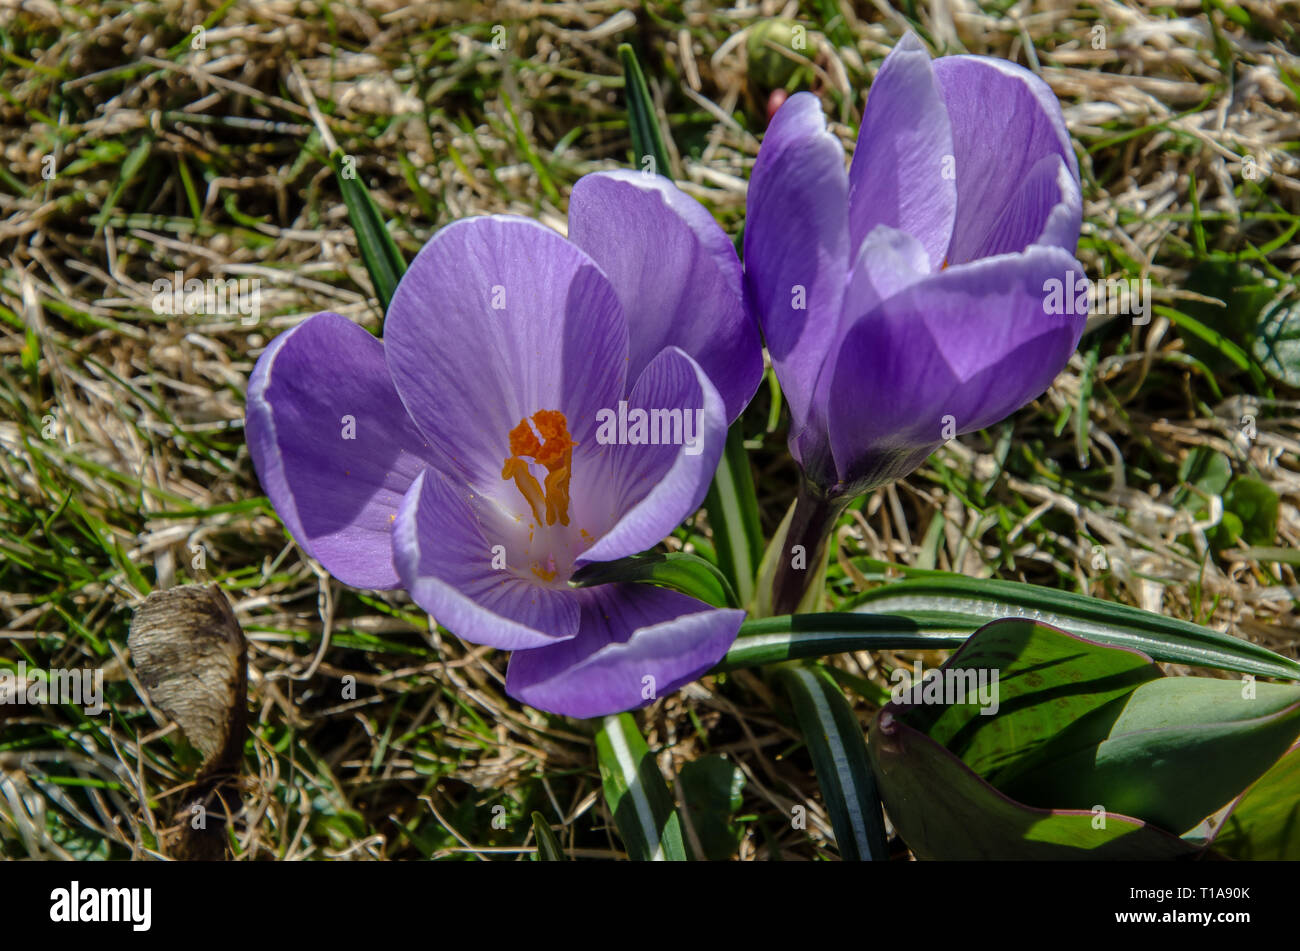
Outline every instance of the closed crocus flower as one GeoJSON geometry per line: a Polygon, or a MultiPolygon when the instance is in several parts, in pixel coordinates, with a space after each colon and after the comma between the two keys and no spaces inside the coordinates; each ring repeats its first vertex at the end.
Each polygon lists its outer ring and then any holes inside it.
{"type": "MultiPolygon", "coordinates": [[[[819,101],[807,92],[794,95],[778,110],[762,144],[749,184],[745,238],[745,287],[759,319],[792,417],[790,448],[802,467],[805,482],[788,537],[819,548],[834,516],[854,496],[909,473],[948,438],[996,423],[1045,391],[1077,346],[1086,316],[1054,312],[1047,289],[1084,276],[1073,256],[1082,222],[1078,169],[1058,102],[1043,81],[1019,66],[993,58],[957,55],[932,61],[918,40],[909,33],[886,58],[870,90],[852,163],[847,172],[841,144],[827,129],[819,101]]],[[[798,582],[786,577],[774,599],[787,610],[798,582]]]]}
{"type": "Polygon", "coordinates": [[[423,248],[401,280],[388,311],[383,342],[338,314],[321,313],[274,339],[254,368],[248,392],[247,441],[262,484],[293,537],[338,580],[359,588],[402,588],[443,625],[467,641],[510,651],[508,693],[538,708],[584,718],[630,709],[694,680],[724,656],[744,616],[659,587],[624,583],[573,589],[568,580],[581,565],[628,556],[653,547],[699,507],[718,462],[728,426],[752,396],[763,371],[758,333],[743,304],[739,261],[725,235],[704,208],[663,178],[614,171],[585,176],[572,191],[569,239],[529,219],[506,216],[470,218],[444,227],[423,248]]]}

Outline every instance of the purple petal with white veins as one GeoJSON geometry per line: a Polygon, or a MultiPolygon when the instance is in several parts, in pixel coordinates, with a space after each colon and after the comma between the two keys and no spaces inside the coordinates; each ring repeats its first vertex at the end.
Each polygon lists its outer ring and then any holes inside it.
{"type": "Polygon", "coordinates": [[[745,612],[737,610],[719,610],[677,592],[648,585],[609,585],[583,590],[581,622],[576,637],[547,647],[513,653],[509,662],[506,690],[511,696],[538,709],[580,718],[603,716],[643,706],[695,680],[720,661],[736,637],[745,612]]]}
{"type": "Polygon", "coordinates": [[[572,437],[584,446],[593,441],[596,410],[614,404],[624,391],[628,341],[626,321],[615,293],[599,267],[577,246],[536,222],[521,217],[497,216],[460,220],[440,230],[418,254],[398,286],[386,318],[385,339],[389,367],[400,396],[418,426],[458,464],[460,476],[486,495],[517,496],[501,478],[502,463],[509,453],[508,432],[538,410],[558,410],[566,415],[572,437]]]}
{"type": "Polygon", "coordinates": [[[800,92],[789,98],[776,113],[766,133],[750,177],[744,245],[746,294],[758,318],[797,432],[806,423],[821,366],[836,334],[850,259],[848,216],[848,180],[842,146],[827,129],[820,101],[810,93],[800,92]]]}
{"type": "Polygon", "coordinates": [[[751,399],[761,379],[763,365],[758,327],[744,305],[740,264],[732,243],[705,207],[662,176],[622,170],[585,175],[574,185],[569,208],[569,237],[599,265],[610,280],[625,310],[629,331],[628,380],[635,380],[650,361],[666,346],[679,346],[699,363],[724,399],[729,423],[736,418],[751,399]]]}
{"type": "Polygon", "coordinates": [[[246,439],[260,482],[291,535],[337,579],[356,588],[389,589],[400,583],[392,562],[391,537],[393,519],[410,484],[427,465],[437,465],[440,457],[406,413],[389,376],[382,343],[363,328],[334,313],[321,313],[276,337],[260,357],[249,380],[246,415],[246,439]]]}
{"type": "MultiPolygon", "coordinates": [[[[1025,68],[1003,60],[976,56],[948,56],[934,61],[933,68],[947,107],[956,159],[958,206],[948,257],[950,266],[976,260],[1004,210],[1041,160],[1050,155],[1059,155],[1077,184],[1078,167],[1058,100],[1044,81],[1025,68]]],[[[1060,245],[1073,253],[1074,243],[1060,245]]]]}
{"type": "Polygon", "coordinates": [[[957,201],[953,137],[944,100],[934,77],[930,56],[916,36],[908,32],[885,59],[872,84],[865,107],[856,148],[850,168],[850,248],[855,250],[878,225],[904,230],[918,240],[927,253],[930,271],[942,266],[952,233],[957,201]]]}
{"type": "Polygon", "coordinates": [[[978,430],[999,421],[1042,393],[1066,364],[1081,335],[1087,316],[1050,313],[1047,306],[1049,280],[1066,282],[1069,271],[1080,281],[1083,271],[1069,254],[1056,247],[1034,246],[1023,254],[1002,256],[948,269],[915,283],[887,299],[851,323],[843,339],[833,372],[824,379],[819,398],[827,408],[830,441],[840,482],[858,492],[907,473],[943,442],[946,416],[957,435],[978,430]]]}
{"type": "Polygon", "coordinates": [[[1016,253],[1033,244],[1052,245],[1073,253],[1077,244],[1082,218],[1082,202],[1079,186],[1059,155],[1047,155],[1038,162],[1008,203],[975,252],[974,260],[1006,253],[1016,253]]]}
{"type": "Polygon", "coordinates": [[[662,540],[699,507],[706,493],[724,449],[727,423],[722,399],[699,364],[683,351],[672,346],[662,351],[644,370],[628,398],[628,437],[632,437],[631,414],[639,408],[647,413],[646,439],[669,429],[659,445],[618,443],[599,446],[598,454],[575,461],[573,504],[577,526],[600,526],[604,531],[578,560],[582,563],[611,560],[644,551],[662,540]],[[663,422],[679,409],[680,428],[663,422]],[[666,414],[653,427],[657,412],[666,414]]]}
{"type": "Polygon", "coordinates": [[[468,642],[509,650],[527,649],[552,644],[577,633],[580,605],[565,579],[549,585],[534,575],[531,581],[524,533],[477,497],[467,498],[440,472],[430,468],[413,482],[398,511],[393,534],[393,559],[403,584],[415,602],[449,630],[468,642]],[[504,556],[505,567],[493,567],[496,556],[504,556]]]}

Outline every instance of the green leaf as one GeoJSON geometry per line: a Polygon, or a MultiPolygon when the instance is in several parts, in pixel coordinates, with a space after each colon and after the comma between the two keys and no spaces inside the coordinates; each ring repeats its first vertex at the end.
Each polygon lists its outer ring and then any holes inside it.
{"type": "Polygon", "coordinates": [[[887,614],[899,618],[931,616],[940,611],[951,617],[965,615],[967,635],[989,620],[1011,617],[1035,620],[1108,645],[1138,650],[1158,661],[1221,669],[1287,680],[1300,680],[1300,662],[1278,655],[1258,645],[1187,622],[1084,595],[1017,582],[989,579],[974,579],[944,572],[916,572],[910,579],[876,588],[853,601],[855,611],[887,614]]]}
{"type": "Polygon", "coordinates": [[[1239,798],[1221,825],[1212,843],[1216,851],[1231,858],[1242,860],[1300,860],[1300,745],[1289,752],[1239,798]]]}
{"type": "Polygon", "coordinates": [[[939,650],[959,647],[982,621],[963,613],[913,611],[905,615],[842,613],[795,614],[748,620],[742,624],[736,641],[715,670],[722,671],[861,650],[939,650]]]}
{"type": "Polygon", "coordinates": [[[643,170],[647,169],[646,159],[651,160],[647,170],[669,178],[673,177],[667,149],[643,72],[631,46],[625,43],[618,46],[618,54],[623,67],[629,126],[637,167],[643,170]]]}
{"type": "Polygon", "coordinates": [[[1135,816],[1174,832],[1185,832],[1226,804],[1270,769],[1300,735],[1300,686],[1251,683],[1248,695],[1241,682],[1195,677],[1172,677],[1152,681],[1074,723],[1040,750],[1033,764],[1026,765],[1012,781],[996,783],[1003,792],[1025,803],[1060,808],[1087,808],[1099,802],[1109,810],[1135,816]]]}
{"type": "Polygon", "coordinates": [[[754,598],[756,576],[763,549],[763,541],[753,480],[748,457],[744,447],[739,420],[729,430],[725,449],[704,503],[715,544],[719,567],[731,582],[741,605],[749,605],[754,598]]]}
{"type": "Polygon", "coordinates": [[[881,709],[870,728],[868,748],[886,810],[896,829],[918,858],[946,860],[1082,860],[1168,859],[1194,855],[1196,846],[1131,817],[1116,814],[1038,809],[1011,800],[976,775],[955,756],[901,720],[892,705],[881,709]]]}
{"type": "Polygon", "coordinates": [[[1221,495],[1229,484],[1232,476],[1231,464],[1227,457],[1206,447],[1195,447],[1185,458],[1179,469],[1178,478],[1183,483],[1173,497],[1173,504],[1180,506],[1187,504],[1202,505],[1204,499],[1189,490],[1188,486],[1193,486],[1205,495],[1221,495]]]}
{"type": "Polygon", "coordinates": [[[1244,476],[1235,480],[1223,497],[1225,511],[1234,515],[1240,520],[1241,526],[1238,537],[1253,546],[1266,546],[1274,540],[1278,528],[1279,497],[1271,487],[1260,479],[1244,476]]]}
{"type": "MultiPolygon", "coordinates": [[[[978,775],[1002,790],[1004,776],[1018,772],[1022,763],[1076,721],[1116,699],[1129,695],[1137,686],[1161,677],[1161,670],[1142,653],[1090,643],[1032,620],[1002,619],[984,625],[937,671],[905,694],[891,705],[899,718],[949,750],[978,775]],[[952,702],[960,685],[964,702],[952,702]],[[950,692],[941,688],[951,682],[950,692]]],[[[1050,802],[1051,806],[1074,804],[1050,802]]]]}
{"type": "Polygon", "coordinates": [[[152,135],[145,133],[122,162],[120,175],[109,198],[96,217],[94,236],[97,239],[111,216],[124,192],[138,174],[149,155],[154,141],[152,135]]]}
{"type": "Polygon", "coordinates": [[[370,276],[384,312],[386,313],[399,281],[406,269],[406,262],[387,228],[377,206],[354,169],[345,164],[345,156],[341,149],[336,149],[330,157],[366,269],[370,276]]]}
{"type": "Polygon", "coordinates": [[[693,554],[678,552],[668,553],[648,552],[609,562],[599,562],[587,565],[577,571],[569,581],[573,586],[583,587],[620,582],[648,583],[670,588],[699,599],[716,607],[739,608],[736,596],[726,578],[716,566],[693,554]]]}
{"type": "Polygon", "coordinates": [[[723,754],[710,754],[685,764],[679,775],[679,784],[688,820],[696,835],[705,859],[712,861],[724,861],[733,857],[743,834],[743,828],[731,820],[743,802],[744,773],[723,754]]]}
{"type": "Polygon", "coordinates": [[[863,731],[852,708],[833,678],[820,665],[792,664],[778,668],[777,676],[791,700],[800,729],[810,753],[818,781],[831,821],[840,855],[845,861],[886,860],[888,852],[880,801],[867,753],[863,731]]]}
{"type": "Polygon", "coordinates": [[[531,814],[537,846],[536,861],[565,861],[566,857],[555,836],[549,824],[540,812],[535,811],[531,814]]]}
{"type": "Polygon", "coordinates": [[[1300,387],[1300,301],[1292,300],[1278,303],[1263,314],[1257,326],[1252,348],[1255,357],[1269,375],[1292,387],[1300,387]]]}
{"type": "Polygon", "coordinates": [[[630,714],[622,714],[604,717],[595,736],[598,762],[606,802],[631,858],[640,861],[684,861],[687,857],[678,816],[673,806],[672,798],[645,741],[630,714]]]}

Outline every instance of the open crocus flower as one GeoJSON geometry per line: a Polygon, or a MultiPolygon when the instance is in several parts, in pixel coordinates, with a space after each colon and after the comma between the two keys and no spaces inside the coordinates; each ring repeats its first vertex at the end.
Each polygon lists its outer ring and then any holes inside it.
{"type": "Polygon", "coordinates": [[[654,546],[700,506],[722,451],[727,427],[749,401],[763,372],[757,329],[743,305],[740,266],[730,242],[703,207],[663,179],[625,171],[587,175],[573,188],[568,239],[529,219],[506,216],[470,218],[446,226],[420,251],[391,300],[383,342],[338,314],[321,313],[274,339],[255,366],[248,391],[247,440],[261,482],[294,539],[338,579],[360,588],[405,588],[420,606],[466,641],[510,650],[507,692],[534,707],[585,718],[630,709],[690,682],[718,662],[733,640],[743,616],[666,589],[625,583],[573,589],[568,580],[581,565],[632,555],[654,546]]]}
{"type": "Polygon", "coordinates": [[[780,108],[766,134],[749,185],[745,239],[745,287],[760,321],[792,418],[790,446],[814,492],[825,499],[846,499],[909,473],[948,438],[991,426],[1042,393],[1065,365],[1082,335],[1086,316],[1052,313],[1047,292],[1052,282],[1084,277],[1073,255],[1081,229],[1081,199],[1077,165],[1057,100],[1041,80],[1021,67],[993,58],[957,55],[932,61],[918,40],[909,33],[886,58],[870,90],[851,167],[846,172],[841,143],[827,130],[820,104],[810,93],[795,94],[780,108]]]}

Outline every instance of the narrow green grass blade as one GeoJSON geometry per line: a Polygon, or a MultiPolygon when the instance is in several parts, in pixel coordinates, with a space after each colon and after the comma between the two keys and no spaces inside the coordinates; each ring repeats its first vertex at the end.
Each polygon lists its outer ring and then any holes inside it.
{"type": "Polygon", "coordinates": [[[726,578],[719,569],[699,556],[682,552],[663,553],[649,552],[610,562],[593,563],[578,570],[569,581],[573,586],[582,587],[621,582],[650,583],[674,589],[716,607],[739,607],[736,595],[726,578]]]}
{"type": "Polygon", "coordinates": [[[97,239],[114,211],[123,193],[140,171],[152,148],[153,138],[147,134],[141,138],[122,162],[121,173],[112,193],[96,218],[94,236],[97,239]]]}
{"type": "Polygon", "coordinates": [[[704,503],[713,534],[719,567],[731,583],[741,605],[749,605],[753,599],[755,579],[763,551],[763,540],[753,479],[738,420],[730,429],[725,449],[704,503]]]}
{"type": "Polygon", "coordinates": [[[637,167],[672,178],[671,168],[668,153],[645,78],[634,51],[629,44],[621,44],[618,48],[618,54],[623,67],[629,126],[637,167]],[[646,158],[652,161],[647,167],[646,158]]]}
{"type": "Polygon", "coordinates": [[[534,811],[531,815],[538,849],[536,857],[536,861],[565,861],[566,857],[549,824],[540,812],[534,811]]]}
{"type": "Polygon", "coordinates": [[[1033,620],[1109,645],[1139,650],[1158,661],[1234,671],[1288,680],[1300,680],[1300,663],[1276,654],[1256,644],[1185,621],[1167,617],[1128,606],[1069,592],[1018,582],[990,579],[973,579],[949,573],[916,573],[911,579],[875,589],[853,601],[853,610],[907,618],[921,611],[927,617],[936,612],[968,616],[969,632],[990,620],[1007,617],[1033,620]]]}
{"type": "Polygon", "coordinates": [[[604,717],[595,736],[598,762],[606,801],[631,858],[640,861],[683,861],[687,859],[679,817],[675,811],[670,793],[645,741],[629,713],[604,717]]]}
{"type": "Polygon", "coordinates": [[[864,732],[842,691],[821,665],[798,664],[779,667],[777,676],[791,700],[799,726],[812,758],[815,772],[831,819],[840,856],[846,861],[885,860],[888,854],[880,798],[869,762],[864,732]]]}
{"type": "Polygon", "coordinates": [[[406,262],[388,230],[376,205],[359,177],[345,175],[344,153],[336,149],[329,157],[340,187],[362,257],[383,309],[386,313],[398,283],[406,268],[406,262]]]}

